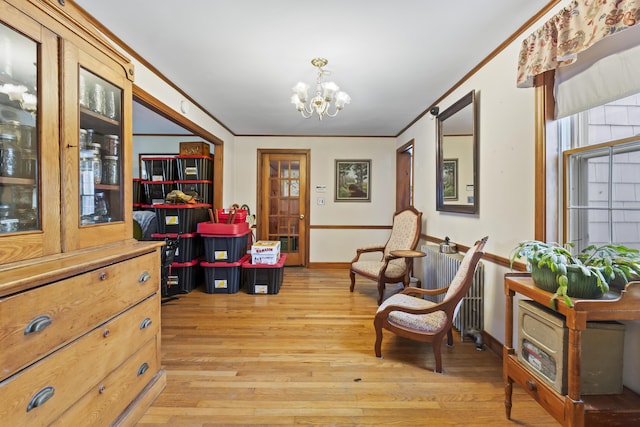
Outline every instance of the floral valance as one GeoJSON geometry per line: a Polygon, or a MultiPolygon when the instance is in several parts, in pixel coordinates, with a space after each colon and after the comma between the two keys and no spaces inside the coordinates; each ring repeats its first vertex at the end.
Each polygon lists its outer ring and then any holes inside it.
{"type": "Polygon", "coordinates": [[[528,37],[523,42],[518,61],[517,87],[533,87],[533,77],[546,71],[552,70],[575,61],[578,53],[585,50],[597,42],[608,36],[635,25],[640,21],[640,0],[575,0],[528,37]]]}

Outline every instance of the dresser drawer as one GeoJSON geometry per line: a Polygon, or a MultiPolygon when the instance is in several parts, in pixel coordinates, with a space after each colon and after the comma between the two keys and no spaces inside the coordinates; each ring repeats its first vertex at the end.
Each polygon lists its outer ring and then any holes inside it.
{"type": "Polygon", "coordinates": [[[94,387],[51,425],[54,426],[107,426],[126,409],[128,402],[132,402],[153,378],[160,368],[159,355],[159,339],[151,339],[139,350],[94,387]]]}
{"type": "Polygon", "coordinates": [[[0,302],[0,381],[19,369],[49,353],[66,342],[74,339],[137,302],[158,291],[160,280],[160,262],[158,254],[155,252],[110,265],[69,278],[4,298],[0,302]]]}
{"type": "Polygon", "coordinates": [[[157,339],[160,321],[159,312],[159,295],[155,294],[108,322],[96,328],[58,351],[0,383],[0,418],[5,426],[45,426],[55,420],[68,408],[98,384],[148,341],[157,339]]]}

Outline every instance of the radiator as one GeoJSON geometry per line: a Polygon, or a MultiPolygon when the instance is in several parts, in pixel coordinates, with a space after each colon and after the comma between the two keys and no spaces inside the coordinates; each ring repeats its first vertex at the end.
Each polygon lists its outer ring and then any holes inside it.
{"type": "MultiPolygon", "coordinates": [[[[483,331],[484,270],[482,262],[479,262],[475,272],[473,282],[467,294],[461,301],[457,308],[453,323],[454,327],[460,332],[461,340],[464,340],[468,332],[472,329],[483,331]]],[[[423,277],[422,286],[426,289],[435,289],[447,286],[453,279],[464,257],[460,254],[450,254],[440,253],[438,245],[423,245],[420,249],[428,255],[423,258],[423,277]]],[[[434,302],[441,302],[444,297],[443,293],[442,295],[431,297],[434,302]]]]}

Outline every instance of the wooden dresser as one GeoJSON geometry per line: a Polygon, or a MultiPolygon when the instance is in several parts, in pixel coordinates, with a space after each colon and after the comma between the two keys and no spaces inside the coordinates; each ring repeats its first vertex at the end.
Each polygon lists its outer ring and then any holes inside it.
{"type": "Polygon", "coordinates": [[[124,425],[139,417],[135,404],[158,394],[165,387],[165,374],[160,369],[160,345],[159,246],[129,241],[95,249],[81,251],[70,256],[57,256],[0,270],[0,357],[0,418],[5,425],[20,426],[60,425],[107,425],[116,420],[124,425]]]}
{"type": "Polygon", "coordinates": [[[132,97],[133,65],[99,31],[72,1],[52,0],[0,0],[0,195],[0,424],[8,426],[85,426],[134,425],[166,385],[166,376],[160,365],[160,308],[161,242],[139,242],[133,239],[132,188],[132,97]]]}

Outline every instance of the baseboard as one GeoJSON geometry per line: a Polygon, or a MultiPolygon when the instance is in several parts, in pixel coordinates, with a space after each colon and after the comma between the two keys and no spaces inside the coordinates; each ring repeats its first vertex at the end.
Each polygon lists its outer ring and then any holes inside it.
{"type": "Polygon", "coordinates": [[[309,264],[308,268],[313,269],[349,269],[351,264],[350,262],[325,262],[327,263],[319,262],[315,262],[309,264]]]}

